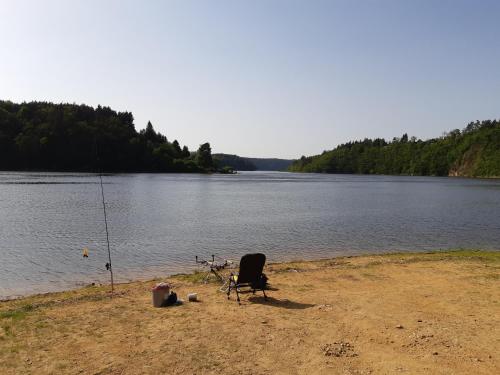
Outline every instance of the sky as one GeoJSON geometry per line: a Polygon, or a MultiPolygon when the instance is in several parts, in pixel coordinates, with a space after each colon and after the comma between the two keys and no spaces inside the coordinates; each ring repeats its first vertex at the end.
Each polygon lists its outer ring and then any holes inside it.
{"type": "Polygon", "coordinates": [[[0,52],[0,99],[18,102],[34,100],[108,106],[118,111],[133,112],[136,130],[144,128],[148,121],[171,141],[175,139],[193,150],[206,141],[211,143],[213,151],[256,157],[296,158],[320,153],[350,140],[380,137],[391,139],[406,133],[425,139],[442,135],[444,131],[462,128],[470,121],[500,118],[500,1],[475,0],[313,1],[236,1],[213,1],[13,0],[0,0],[0,33],[3,37],[0,52]]]}

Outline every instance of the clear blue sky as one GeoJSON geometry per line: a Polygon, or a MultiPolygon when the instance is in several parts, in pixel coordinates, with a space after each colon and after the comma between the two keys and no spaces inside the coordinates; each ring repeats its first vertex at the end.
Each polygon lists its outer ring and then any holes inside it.
{"type": "Polygon", "coordinates": [[[405,132],[423,138],[439,136],[443,131],[463,127],[471,120],[500,117],[500,1],[473,0],[315,1],[132,1],[80,0],[42,1],[0,0],[2,46],[0,58],[0,98],[18,102],[36,100],[107,105],[115,109],[134,112],[136,129],[144,128],[148,120],[171,140],[175,139],[195,150],[201,142],[210,141],[214,151],[261,157],[295,157],[319,153],[345,141],[373,137],[393,138],[405,132]]]}

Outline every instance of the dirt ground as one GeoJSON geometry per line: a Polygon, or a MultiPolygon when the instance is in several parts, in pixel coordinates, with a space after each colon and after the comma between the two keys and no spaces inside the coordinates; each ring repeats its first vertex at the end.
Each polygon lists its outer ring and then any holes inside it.
{"type": "Polygon", "coordinates": [[[152,308],[150,291],[153,281],[119,285],[112,299],[104,287],[90,287],[75,291],[37,296],[0,303],[0,374],[7,374],[249,374],[500,374],[500,252],[461,252],[353,257],[319,261],[267,265],[265,269],[271,284],[268,301],[263,300],[261,293],[244,295],[240,306],[233,296],[229,302],[216,283],[203,284],[196,281],[200,275],[188,275],[169,278],[179,296],[185,299],[188,292],[197,292],[201,302],[166,308],[152,308]]]}

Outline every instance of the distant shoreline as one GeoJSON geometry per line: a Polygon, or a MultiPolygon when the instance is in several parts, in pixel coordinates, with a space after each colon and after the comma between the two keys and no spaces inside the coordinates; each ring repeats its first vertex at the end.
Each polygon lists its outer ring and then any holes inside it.
{"type": "MultiPolygon", "coordinates": [[[[495,180],[500,179],[500,176],[460,176],[450,175],[446,176],[432,175],[419,175],[397,174],[382,174],[340,173],[314,172],[300,171],[278,170],[236,170],[237,173],[250,173],[260,172],[265,173],[269,172],[297,174],[308,174],[348,176],[376,176],[399,177],[419,177],[465,179],[476,179],[495,180]]],[[[162,172],[140,171],[109,171],[97,172],[89,171],[67,170],[0,170],[0,173],[75,173],[93,175],[104,175],[131,174],[150,174],[159,175],[163,174],[168,175],[195,175],[197,174],[202,175],[223,174],[225,173],[213,172],[162,172]]]]}
{"type": "MultiPolygon", "coordinates": [[[[365,252],[353,255],[342,255],[324,258],[298,259],[294,259],[283,261],[271,262],[267,264],[275,265],[284,265],[297,262],[308,263],[323,262],[333,260],[356,258],[376,257],[409,256],[423,256],[428,255],[435,256],[452,257],[455,255],[462,257],[482,256],[482,254],[497,254],[500,258],[500,248],[495,250],[464,250],[460,249],[456,250],[413,251],[403,252],[399,251],[380,253],[373,253],[365,252]]],[[[186,276],[189,280],[191,275],[195,275],[199,272],[194,264],[193,266],[187,266],[175,272],[164,274],[162,276],[162,266],[150,267],[144,273],[145,277],[138,277],[137,272],[131,271],[127,272],[129,278],[125,277],[126,281],[115,282],[116,285],[150,282],[159,278],[170,278],[180,276],[186,276]]],[[[0,303],[10,301],[39,296],[50,296],[55,294],[76,291],[89,288],[89,287],[106,288],[109,283],[108,275],[102,277],[96,278],[94,282],[90,282],[85,285],[81,282],[75,282],[74,287],[60,288],[54,288],[45,292],[29,293],[23,293],[7,296],[0,296],[0,303]]]]}

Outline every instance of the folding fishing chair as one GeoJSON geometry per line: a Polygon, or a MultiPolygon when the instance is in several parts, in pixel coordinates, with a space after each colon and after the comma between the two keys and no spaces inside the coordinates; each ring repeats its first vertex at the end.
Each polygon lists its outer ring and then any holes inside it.
{"type": "Polygon", "coordinates": [[[240,301],[239,293],[252,291],[254,295],[256,290],[262,290],[264,297],[267,301],[267,297],[265,293],[266,283],[267,279],[263,273],[263,269],[266,261],[266,255],[259,253],[247,254],[242,257],[240,263],[238,275],[231,273],[229,278],[227,295],[229,300],[232,289],[236,291],[238,304],[240,301]],[[249,288],[249,290],[242,291],[241,288],[249,288]]]}

